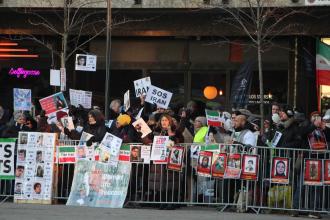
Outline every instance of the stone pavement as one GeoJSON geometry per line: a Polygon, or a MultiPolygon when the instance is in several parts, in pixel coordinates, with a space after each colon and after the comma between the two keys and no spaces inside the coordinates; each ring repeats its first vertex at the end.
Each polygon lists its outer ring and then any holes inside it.
{"type": "MultiPolygon", "coordinates": [[[[239,213],[225,212],[221,213],[215,210],[215,208],[191,207],[182,208],[175,210],[161,210],[148,208],[140,209],[113,209],[99,208],[77,207],[71,207],[63,205],[40,205],[20,204],[16,204],[7,202],[0,204],[0,220],[104,220],[102,219],[111,220],[154,220],[152,219],[161,220],[181,220],[185,219],[194,220],[210,220],[214,219],[219,220],[234,220],[238,219],[251,220],[296,220],[304,218],[292,218],[287,215],[271,214],[262,214],[258,215],[250,213],[239,213]]],[[[330,216],[324,216],[323,219],[330,220],[330,216]]]]}

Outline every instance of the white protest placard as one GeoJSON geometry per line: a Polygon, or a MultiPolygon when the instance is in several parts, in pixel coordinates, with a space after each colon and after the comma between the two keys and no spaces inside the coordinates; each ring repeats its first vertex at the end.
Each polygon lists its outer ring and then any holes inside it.
{"type": "Polygon", "coordinates": [[[133,123],[132,124],[137,131],[137,132],[141,132],[142,134],[141,138],[142,137],[143,138],[145,137],[153,131],[150,128],[143,119],[144,118],[140,118],[133,123]]]}
{"type": "Polygon", "coordinates": [[[23,89],[15,88],[13,89],[14,103],[14,110],[17,111],[31,111],[32,104],[31,101],[31,95],[32,97],[31,90],[29,89],[23,89]]]}
{"type": "Polygon", "coordinates": [[[151,146],[147,145],[142,145],[141,148],[141,158],[143,159],[143,163],[146,164],[150,164],[150,156],[151,146]]]}
{"type": "Polygon", "coordinates": [[[75,70],[84,71],[96,71],[96,66],[97,56],[95,55],[77,54],[76,55],[75,70]]]}
{"type": "Polygon", "coordinates": [[[66,69],[64,68],[60,68],[60,72],[61,84],[60,82],[61,86],[61,91],[66,91],[66,69]]]}
{"type": "Polygon", "coordinates": [[[169,140],[169,136],[155,136],[153,140],[151,155],[151,160],[164,160],[166,159],[166,155],[167,147],[166,148],[167,143],[169,140]]]}
{"type": "Polygon", "coordinates": [[[127,90],[124,95],[124,111],[126,112],[130,107],[130,92],[131,91],[127,90]]]}
{"type": "Polygon", "coordinates": [[[92,93],[91,91],[87,91],[79,90],[70,89],[69,92],[70,97],[70,101],[71,105],[78,107],[81,105],[85,108],[88,109],[90,109],[92,104],[92,93]]]}
{"type": "Polygon", "coordinates": [[[145,101],[152,104],[156,104],[158,107],[162,108],[167,109],[170,102],[173,94],[172,93],[157,87],[150,85],[145,101]]]}
{"type": "Polygon", "coordinates": [[[74,126],[72,117],[62,117],[61,119],[62,125],[70,130],[74,130],[75,129],[74,126]]]}
{"type": "Polygon", "coordinates": [[[101,142],[100,147],[103,151],[107,152],[108,156],[105,158],[101,158],[101,161],[110,163],[110,165],[115,166],[117,166],[119,159],[120,148],[123,140],[118,137],[107,132],[101,142]]]}
{"type": "Polygon", "coordinates": [[[60,70],[52,69],[50,71],[50,85],[53,86],[60,86],[61,84],[61,75],[60,70]]]}
{"type": "Polygon", "coordinates": [[[15,179],[14,169],[14,163],[15,145],[16,139],[12,138],[0,138],[0,180],[3,179],[15,179]]]}
{"type": "Polygon", "coordinates": [[[147,94],[149,87],[151,84],[151,82],[150,77],[146,77],[138,80],[135,80],[134,83],[135,93],[136,97],[141,97],[139,96],[143,95],[147,94]]]}

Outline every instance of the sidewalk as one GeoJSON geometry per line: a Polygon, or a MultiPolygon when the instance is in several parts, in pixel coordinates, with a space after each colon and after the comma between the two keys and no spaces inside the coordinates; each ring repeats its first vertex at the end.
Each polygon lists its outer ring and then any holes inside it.
{"type": "MultiPolygon", "coordinates": [[[[6,202],[0,205],[0,220],[77,220],[104,220],[102,219],[111,220],[151,220],[155,219],[160,220],[181,220],[185,219],[194,220],[234,220],[238,219],[251,220],[297,220],[303,218],[293,218],[287,215],[272,215],[260,214],[260,215],[245,213],[244,214],[227,212],[222,213],[218,212],[213,208],[193,207],[183,208],[175,210],[140,209],[111,209],[99,208],[77,207],[71,207],[63,205],[39,205],[15,204],[6,202]]],[[[322,218],[325,219],[330,220],[330,215],[322,218]]]]}

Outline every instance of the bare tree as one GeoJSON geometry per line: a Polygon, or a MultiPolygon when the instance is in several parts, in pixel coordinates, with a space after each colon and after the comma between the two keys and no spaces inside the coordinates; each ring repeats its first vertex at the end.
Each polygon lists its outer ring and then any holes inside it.
{"type": "Polygon", "coordinates": [[[261,128],[263,131],[264,113],[264,90],[263,77],[262,56],[263,52],[271,47],[273,39],[283,34],[294,34],[298,24],[293,22],[289,22],[289,19],[294,15],[301,13],[305,13],[304,10],[286,7],[279,7],[273,4],[277,1],[271,0],[241,0],[240,3],[243,7],[230,7],[223,5],[214,5],[214,7],[218,8],[225,13],[216,21],[220,23],[228,25],[228,27],[232,27],[247,36],[251,42],[251,45],[256,48],[257,52],[258,67],[260,102],[261,128]]]}

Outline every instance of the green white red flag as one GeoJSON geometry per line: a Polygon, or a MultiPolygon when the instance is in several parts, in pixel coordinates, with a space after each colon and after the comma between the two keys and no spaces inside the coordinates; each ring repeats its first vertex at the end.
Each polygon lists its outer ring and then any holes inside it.
{"type": "Polygon", "coordinates": [[[206,112],[207,124],[208,126],[221,127],[223,126],[224,120],[221,116],[221,115],[219,111],[205,110],[206,112]]]}
{"type": "Polygon", "coordinates": [[[316,49],[316,78],[318,97],[318,101],[319,111],[320,109],[320,85],[329,85],[330,87],[330,46],[318,40],[317,42],[316,49]]]}

